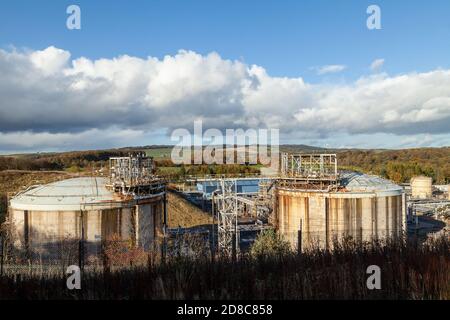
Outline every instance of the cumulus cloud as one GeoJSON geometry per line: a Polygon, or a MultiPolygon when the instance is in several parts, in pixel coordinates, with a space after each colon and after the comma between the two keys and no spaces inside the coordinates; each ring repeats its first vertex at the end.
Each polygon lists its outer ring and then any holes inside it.
{"type": "Polygon", "coordinates": [[[215,52],[205,55],[183,50],[160,59],[153,57],[141,58],[124,55],[115,58],[94,60],[84,57],[71,60],[70,52],[52,47],[37,51],[0,51],[0,150],[48,148],[64,148],[70,145],[90,146],[108,144],[113,140],[128,145],[131,141],[145,137],[155,130],[165,130],[169,135],[173,128],[191,128],[194,120],[202,119],[205,128],[279,128],[283,134],[314,139],[325,139],[336,134],[347,135],[393,134],[404,138],[410,135],[445,135],[450,133],[450,70],[435,70],[423,73],[411,73],[393,76],[383,73],[361,78],[351,83],[328,84],[310,84],[300,77],[272,77],[263,67],[225,59],[215,52]],[[75,144],[81,139],[92,143],[75,144]]]}
{"type": "Polygon", "coordinates": [[[376,71],[381,68],[384,64],[385,60],[383,59],[377,59],[375,60],[371,63],[370,68],[372,71],[376,71]]]}
{"type": "Polygon", "coordinates": [[[29,56],[30,60],[36,68],[40,70],[45,75],[49,75],[57,72],[67,65],[70,58],[70,53],[66,51],[51,46],[44,50],[32,52],[29,56]]]}
{"type": "Polygon", "coordinates": [[[323,66],[316,68],[317,72],[318,75],[322,75],[332,73],[337,73],[342,71],[346,69],[347,67],[344,65],[327,65],[323,66]]]}

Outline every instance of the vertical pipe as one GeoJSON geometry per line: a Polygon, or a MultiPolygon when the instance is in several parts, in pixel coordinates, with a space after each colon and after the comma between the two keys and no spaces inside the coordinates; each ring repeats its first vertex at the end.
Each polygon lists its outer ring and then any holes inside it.
{"type": "Polygon", "coordinates": [[[335,172],[335,176],[337,176],[337,159],[338,158],[334,157],[334,162],[335,172]]]}
{"type": "MultiPolygon", "coordinates": [[[[291,175],[294,176],[294,155],[292,155],[291,164],[291,175]]],[[[297,169],[298,171],[298,168],[297,169]]]]}
{"type": "Polygon", "coordinates": [[[85,236],[84,231],[84,217],[83,210],[80,210],[80,220],[81,234],[79,244],[79,266],[81,271],[83,271],[84,267],[84,240],[85,236]]]}
{"type": "Polygon", "coordinates": [[[319,170],[321,177],[324,171],[324,161],[322,153],[320,156],[320,168],[319,170]]]}

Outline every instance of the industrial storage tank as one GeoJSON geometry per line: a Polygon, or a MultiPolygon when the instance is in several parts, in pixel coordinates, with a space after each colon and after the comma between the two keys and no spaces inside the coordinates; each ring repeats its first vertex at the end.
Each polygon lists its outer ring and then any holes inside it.
{"type": "MultiPolygon", "coordinates": [[[[55,253],[55,249],[62,241],[71,240],[82,240],[86,248],[86,253],[98,253],[101,249],[102,242],[109,239],[114,235],[115,239],[132,241],[137,246],[148,249],[163,235],[166,218],[165,207],[165,185],[156,182],[138,187],[143,189],[140,195],[133,191],[127,192],[111,183],[111,179],[96,177],[84,177],[64,180],[49,184],[30,188],[20,193],[10,200],[9,211],[9,221],[15,247],[24,249],[30,252],[37,252],[44,256],[50,256],[55,253]]],[[[134,190],[129,186],[126,190],[134,190]]]]}
{"type": "Polygon", "coordinates": [[[422,199],[431,198],[432,196],[432,179],[431,177],[423,176],[418,176],[411,178],[412,199],[413,198],[417,198],[422,199]]]}
{"type": "Polygon", "coordinates": [[[403,188],[379,177],[353,172],[342,173],[338,176],[335,158],[330,164],[326,154],[321,159],[305,158],[297,158],[283,160],[284,170],[276,188],[275,224],[278,231],[293,247],[301,250],[314,247],[329,248],[337,241],[347,238],[360,242],[373,240],[400,239],[406,233],[406,200],[403,188]],[[295,170],[288,169],[297,162],[295,170]],[[317,170],[310,170],[313,163],[317,170]],[[297,176],[291,172],[300,172],[297,176]]]}

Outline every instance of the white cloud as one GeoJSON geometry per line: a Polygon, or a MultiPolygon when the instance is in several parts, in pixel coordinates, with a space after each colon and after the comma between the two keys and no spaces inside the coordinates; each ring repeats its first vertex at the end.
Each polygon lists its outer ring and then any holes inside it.
{"type": "Polygon", "coordinates": [[[70,58],[70,53],[66,51],[51,46],[41,51],[35,51],[30,54],[30,59],[36,68],[40,69],[44,74],[49,75],[59,71],[66,66],[68,61],[70,58]]]}
{"type": "Polygon", "coordinates": [[[377,59],[375,60],[371,63],[370,68],[372,71],[376,71],[380,69],[384,64],[385,60],[383,59],[377,59]]]}
{"type": "Polygon", "coordinates": [[[319,67],[316,68],[317,72],[318,75],[322,75],[332,73],[337,73],[342,71],[346,69],[347,67],[344,65],[327,65],[319,67]]]}
{"type": "Polygon", "coordinates": [[[352,83],[326,84],[310,84],[301,78],[271,77],[263,67],[224,59],[216,53],[201,55],[191,51],[180,51],[176,54],[159,59],[152,57],[144,59],[125,55],[110,59],[97,59],[79,58],[71,61],[69,52],[52,47],[40,51],[24,52],[0,50],[0,150],[22,149],[59,148],[72,144],[76,146],[109,144],[115,137],[114,132],[124,133],[121,142],[125,145],[137,140],[151,137],[148,132],[182,127],[190,129],[195,119],[203,119],[205,128],[267,127],[278,128],[286,135],[321,140],[338,135],[349,137],[359,135],[390,134],[399,137],[399,141],[413,135],[445,136],[450,133],[450,70],[435,70],[424,73],[411,73],[393,76],[383,73],[361,78],[352,83]],[[77,139],[91,140],[91,143],[76,143],[77,139]]]}

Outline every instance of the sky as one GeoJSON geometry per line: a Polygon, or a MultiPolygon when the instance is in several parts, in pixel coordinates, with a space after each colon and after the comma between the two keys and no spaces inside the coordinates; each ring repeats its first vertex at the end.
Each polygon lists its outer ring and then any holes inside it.
{"type": "Polygon", "coordinates": [[[280,130],[281,143],[307,144],[325,147],[398,148],[450,145],[450,1],[312,0],[308,1],[220,0],[103,1],[5,0],[0,3],[0,153],[94,149],[139,145],[172,144],[171,133],[178,128],[192,129],[195,120],[202,120],[204,128],[231,129],[267,128],[280,130]],[[68,30],[66,8],[73,3],[81,8],[81,30],[68,30]],[[366,25],[368,5],[377,4],[381,10],[381,30],[369,30],[366,25]]]}

